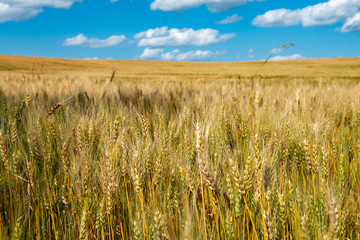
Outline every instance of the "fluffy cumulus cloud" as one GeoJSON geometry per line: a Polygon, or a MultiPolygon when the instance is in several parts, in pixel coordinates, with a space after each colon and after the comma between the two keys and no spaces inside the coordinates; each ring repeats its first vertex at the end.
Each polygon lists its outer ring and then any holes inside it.
{"type": "Polygon", "coordinates": [[[191,28],[185,28],[181,29],[175,28],[169,29],[166,27],[162,27],[160,28],[150,29],[146,31],[137,34],[133,37],[139,40],[138,45],[139,46],[161,47],[166,46],[202,46],[216,43],[225,41],[235,37],[235,33],[225,34],[220,34],[219,31],[210,28],[204,29],[195,30],[191,28]]]}
{"type": "Polygon", "coordinates": [[[240,7],[248,2],[257,1],[262,1],[260,0],[179,0],[155,0],[155,1],[151,3],[151,9],[153,10],[172,11],[182,11],[187,9],[194,8],[198,7],[202,5],[206,5],[206,6],[210,12],[224,12],[232,8],[240,7]]]}
{"type": "Polygon", "coordinates": [[[141,56],[139,57],[142,59],[155,59],[159,57],[160,55],[164,50],[161,48],[153,48],[155,49],[150,48],[146,48],[143,52],[141,56]]]}
{"type": "Polygon", "coordinates": [[[214,52],[209,50],[204,50],[206,51],[201,50],[191,51],[183,53],[180,50],[177,49],[173,50],[173,51],[161,54],[161,58],[162,60],[173,61],[193,61],[208,60],[214,57],[216,57],[223,54],[223,52],[219,51],[214,52]]]}
{"type": "Polygon", "coordinates": [[[44,7],[59,8],[67,9],[72,6],[74,2],[78,2],[82,0],[50,0],[52,1],[46,0],[0,0],[0,23],[11,21],[24,21],[32,18],[42,12],[44,7]]]}
{"type": "Polygon", "coordinates": [[[90,38],[90,39],[81,33],[74,37],[66,39],[63,44],[65,46],[79,46],[93,48],[100,48],[109,47],[117,45],[127,39],[124,35],[115,35],[111,36],[106,39],[103,40],[95,38],[90,38]]]}
{"type": "Polygon", "coordinates": [[[290,60],[305,59],[305,57],[299,54],[292,54],[294,55],[286,56],[282,56],[278,55],[273,57],[268,60],[270,61],[277,61],[290,60]]]}
{"type": "Polygon", "coordinates": [[[29,19],[35,16],[41,12],[43,10],[39,9],[29,9],[17,7],[12,7],[11,5],[2,3],[0,1],[0,23],[1,23],[9,21],[21,21],[29,19]]]}
{"type": "Polygon", "coordinates": [[[253,25],[258,26],[264,27],[285,26],[292,26],[296,25],[309,26],[317,26],[330,25],[339,22],[347,22],[356,16],[359,10],[360,4],[360,0],[330,0],[327,2],[321,3],[303,8],[294,10],[284,9],[271,10],[262,15],[257,16],[252,22],[253,25]]]}
{"type": "Polygon", "coordinates": [[[341,32],[355,32],[360,33],[360,12],[359,12],[352,17],[347,19],[344,25],[340,28],[341,32]]]}
{"type": "Polygon", "coordinates": [[[198,50],[194,51],[182,52],[178,49],[168,52],[164,52],[164,49],[160,48],[156,48],[152,49],[150,48],[146,48],[140,57],[142,59],[158,59],[166,61],[196,61],[207,60],[221,55],[225,53],[222,51],[218,51],[214,52],[209,50],[198,50]]]}
{"type": "Polygon", "coordinates": [[[220,21],[216,21],[216,24],[226,24],[235,23],[243,19],[243,17],[239,16],[236,14],[234,14],[234,15],[226,17],[226,18],[220,21]]]}

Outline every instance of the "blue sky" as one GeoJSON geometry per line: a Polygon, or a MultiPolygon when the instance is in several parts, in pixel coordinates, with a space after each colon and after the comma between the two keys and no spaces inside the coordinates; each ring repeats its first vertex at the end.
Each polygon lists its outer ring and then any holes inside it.
{"type": "Polygon", "coordinates": [[[139,59],[181,61],[246,61],[263,60],[271,55],[273,60],[338,57],[360,57],[360,0],[298,1],[263,0],[119,0],[0,0],[0,54],[69,58],[126,59],[139,59]],[[293,42],[296,46],[291,46],[287,52],[285,48],[275,49],[286,42],[293,42]]]}

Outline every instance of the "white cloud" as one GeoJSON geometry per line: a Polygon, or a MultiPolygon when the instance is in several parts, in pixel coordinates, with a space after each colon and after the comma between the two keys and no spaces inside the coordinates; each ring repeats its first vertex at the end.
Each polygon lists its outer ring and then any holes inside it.
{"type": "Polygon", "coordinates": [[[32,18],[42,12],[44,7],[59,8],[67,9],[71,7],[74,3],[82,0],[50,0],[52,1],[46,0],[0,0],[0,23],[11,21],[24,21],[32,18]]]}
{"type": "Polygon", "coordinates": [[[156,48],[152,49],[150,48],[146,48],[143,52],[141,56],[139,57],[142,59],[151,59],[158,58],[159,56],[163,51],[163,49],[161,48],[156,48]]]}
{"type": "Polygon", "coordinates": [[[183,53],[177,49],[173,50],[173,51],[161,54],[161,59],[163,60],[174,61],[172,60],[179,61],[186,61],[203,60],[207,60],[213,57],[214,57],[218,56],[222,54],[222,52],[213,52],[208,50],[204,51],[201,50],[191,51],[183,53]]]}
{"type": "Polygon", "coordinates": [[[226,18],[220,21],[216,21],[216,24],[224,24],[235,23],[243,19],[243,17],[239,16],[236,14],[234,14],[234,15],[226,17],[226,18]]]}
{"type": "Polygon", "coordinates": [[[271,52],[272,56],[273,54],[277,54],[283,52],[284,50],[284,48],[275,48],[274,49],[273,48],[271,52]]]}
{"type": "Polygon", "coordinates": [[[251,48],[250,50],[249,48],[248,54],[248,58],[255,58],[254,50],[251,48]]]}
{"type": "Polygon", "coordinates": [[[83,59],[87,60],[98,60],[100,58],[96,57],[88,57],[83,59]]]}
{"type": "Polygon", "coordinates": [[[203,50],[190,51],[186,52],[182,52],[178,49],[168,52],[163,53],[165,51],[161,48],[157,48],[153,49],[146,48],[140,57],[142,59],[158,59],[166,61],[193,61],[208,60],[212,58],[217,57],[225,53],[224,51],[217,51],[215,52],[208,50],[203,51],[203,50]]]}
{"type": "Polygon", "coordinates": [[[51,7],[54,8],[70,8],[73,4],[74,2],[78,2],[82,0],[1,0],[2,3],[8,4],[16,7],[33,8],[51,7]]]}
{"type": "Polygon", "coordinates": [[[139,33],[134,36],[135,39],[140,39],[138,45],[139,46],[164,47],[162,46],[202,46],[216,43],[225,41],[235,37],[235,33],[225,34],[220,35],[219,31],[210,28],[204,29],[195,30],[191,28],[185,28],[181,29],[175,28],[169,29],[166,27],[159,28],[151,29],[139,33]]]}
{"type": "Polygon", "coordinates": [[[202,5],[206,5],[206,6],[210,12],[224,12],[232,8],[240,7],[240,6],[244,5],[248,2],[257,1],[263,1],[261,0],[155,0],[155,1],[151,3],[151,9],[153,10],[172,11],[182,11],[187,9],[194,8],[198,7],[202,5]]]}
{"type": "Polygon", "coordinates": [[[278,55],[273,57],[268,60],[270,61],[276,61],[291,60],[301,59],[305,59],[305,57],[299,54],[292,54],[294,55],[286,56],[282,56],[278,55]]]}
{"type": "Polygon", "coordinates": [[[22,21],[27,20],[32,18],[38,14],[43,10],[40,9],[28,9],[16,7],[13,7],[7,4],[1,3],[0,1],[0,23],[11,21],[22,21]]]}
{"type": "Polygon", "coordinates": [[[352,17],[347,19],[345,23],[340,29],[341,32],[356,32],[360,33],[360,12],[357,13],[357,14],[352,17]]]}
{"type": "Polygon", "coordinates": [[[283,26],[288,26],[300,24],[301,18],[300,20],[300,15],[298,12],[299,10],[292,11],[287,9],[279,9],[277,10],[273,10],[269,11],[262,15],[257,16],[252,22],[253,25],[258,26],[264,27],[283,26]]]}
{"type": "Polygon", "coordinates": [[[264,27],[284,26],[288,26],[301,25],[306,27],[311,26],[315,26],[330,25],[335,23],[344,21],[349,18],[353,17],[358,11],[360,4],[360,0],[330,0],[327,2],[321,3],[303,8],[294,10],[284,9],[271,10],[262,15],[257,16],[252,22],[253,25],[264,27]]]}
{"type": "Polygon", "coordinates": [[[103,40],[95,38],[88,38],[84,35],[82,33],[72,38],[68,38],[64,41],[63,45],[66,46],[79,46],[93,48],[101,48],[113,46],[117,45],[127,39],[124,35],[115,35],[111,36],[106,39],[103,40]]]}

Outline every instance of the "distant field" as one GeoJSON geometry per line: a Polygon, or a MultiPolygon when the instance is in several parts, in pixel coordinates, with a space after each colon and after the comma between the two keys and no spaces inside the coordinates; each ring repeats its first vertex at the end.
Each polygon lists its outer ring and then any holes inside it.
{"type": "Polygon", "coordinates": [[[220,63],[202,63],[102,60],[75,60],[8,56],[0,55],[0,239],[360,239],[360,58],[302,60],[274,62],[220,63]]]}
{"type": "MultiPolygon", "coordinates": [[[[246,62],[224,63],[200,63],[148,61],[108,60],[78,60],[30,57],[0,55],[0,72],[31,74],[43,74],[47,75],[56,74],[84,74],[94,76],[106,76],[110,75],[112,70],[116,70],[118,77],[133,77],[135,78],[144,76],[152,78],[161,77],[176,77],[179,75],[187,79],[197,79],[208,78],[212,79],[221,78],[226,78],[249,77],[253,75],[264,62],[246,62]]],[[[269,62],[264,65],[259,73],[263,78],[288,79],[301,78],[316,79],[323,77],[330,79],[336,79],[340,78],[351,79],[360,79],[360,58],[337,58],[335,59],[317,59],[269,62]]]]}

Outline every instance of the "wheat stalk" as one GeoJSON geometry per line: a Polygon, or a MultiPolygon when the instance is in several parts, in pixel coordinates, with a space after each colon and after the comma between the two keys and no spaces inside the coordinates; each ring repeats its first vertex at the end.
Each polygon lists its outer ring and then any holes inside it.
{"type": "Polygon", "coordinates": [[[53,114],[58,109],[68,104],[77,99],[80,99],[85,97],[88,102],[90,100],[86,92],[81,92],[81,93],[74,95],[64,100],[53,105],[47,112],[46,118],[47,118],[53,114]]]}

